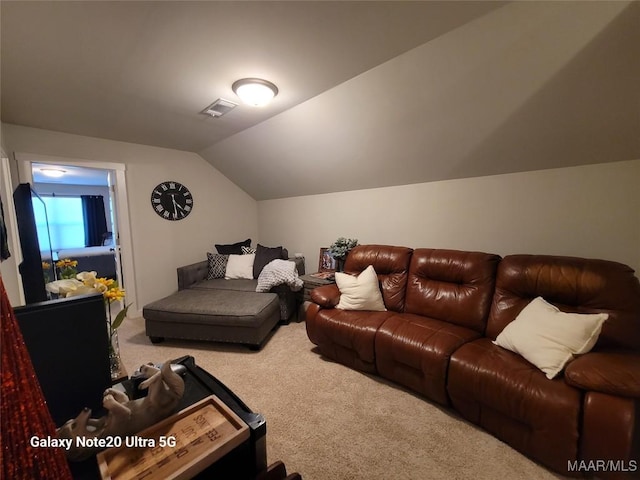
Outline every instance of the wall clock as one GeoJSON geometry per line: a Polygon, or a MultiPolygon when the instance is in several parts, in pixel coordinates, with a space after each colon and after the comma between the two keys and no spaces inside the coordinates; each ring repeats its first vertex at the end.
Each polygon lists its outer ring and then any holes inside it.
{"type": "Polygon", "coordinates": [[[174,221],[183,219],[191,213],[193,206],[193,197],[189,190],[183,184],[173,181],[165,181],[156,186],[153,190],[151,196],[151,203],[155,212],[164,219],[174,221]]]}

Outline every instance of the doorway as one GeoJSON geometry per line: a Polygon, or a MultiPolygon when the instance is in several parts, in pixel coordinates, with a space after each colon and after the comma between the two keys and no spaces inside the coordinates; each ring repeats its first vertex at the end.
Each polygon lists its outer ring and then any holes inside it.
{"type": "MultiPolygon", "coordinates": [[[[106,248],[114,255],[116,277],[119,283],[126,291],[127,303],[131,303],[130,312],[138,312],[133,258],[126,183],[126,165],[117,163],[90,161],[23,153],[15,153],[20,183],[33,183],[39,174],[34,177],[34,168],[55,168],[69,172],[74,172],[76,176],[86,175],[86,178],[93,178],[94,182],[105,188],[109,198],[108,213],[110,218],[108,223],[111,227],[113,247],[106,248]]],[[[64,181],[55,183],[63,185],[64,181]]]]}

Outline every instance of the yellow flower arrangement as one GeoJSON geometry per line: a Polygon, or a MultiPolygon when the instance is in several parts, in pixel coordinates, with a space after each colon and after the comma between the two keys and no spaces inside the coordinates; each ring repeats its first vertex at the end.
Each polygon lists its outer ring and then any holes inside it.
{"type": "Polygon", "coordinates": [[[97,277],[96,271],[90,272],[82,272],[76,275],[76,280],[79,284],[74,294],[88,293],[87,290],[102,293],[107,311],[108,315],[109,349],[109,356],[112,379],[116,378],[120,375],[121,363],[119,353],[117,330],[120,326],[126,317],[128,309],[131,304],[127,305],[112,319],[112,313],[111,304],[116,301],[124,300],[125,296],[125,290],[120,288],[116,280],[103,277],[97,277]]]}
{"type": "Polygon", "coordinates": [[[72,260],[68,258],[66,259],[62,259],[57,261],[55,265],[59,270],[60,274],[60,278],[65,279],[74,279],[78,272],[76,268],[78,264],[77,260],[72,260]]]}
{"type": "Polygon", "coordinates": [[[95,272],[82,272],[76,275],[77,280],[81,281],[83,286],[103,294],[109,315],[109,326],[110,334],[113,335],[113,330],[117,329],[125,318],[129,305],[126,306],[121,310],[113,321],[111,319],[111,303],[125,299],[125,290],[119,287],[115,280],[103,277],[97,277],[95,272]]]}
{"type": "MultiPolygon", "coordinates": [[[[46,288],[50,293],[55,294],[62,298],[80,295],[102,293],[107,313],[109,341],[109,357],[112,379],[118,378],[121,370],[118,341],[117,330],[125,319],[130,305],[125,305],[113,319],[111,304],[116,301],[125,300],[125,290],[119,287],[117,281],[103,277],[97,277],[97,272],[93,271],[89,272],[85,271],[76,274],[74,278],[64,278],[53,282],[47,283],[46,288]]],[[[67,259],[57,262],[64,268],[75,268],[77,262],[67,259]]]]}
{"type": "Polygon", "coordinates": [[[76,260],[72,260],[67,258],[68,259],[62,259],[56,262],[56,266],[59,268],[66,268],[73,267],[73,268],[77,267],[78,263],[76,260]]]}
{"type": "MultiPolygon", "coordinates": [[[[112,319],[111,304],[116,301],[124,300],[126,291],[118,286],[117,281],[103,277],[97,277],[96,271],[84,272],[77,273],[73,279],[65,279],[47,284],[47,290],[62,297],[66,297],[94,293],[101,293],[103,296],[108,315],[109,338],[112,339],[116,330],[123,322],[127,314],[128,309],[131,304],[127,305],[112,319]]],[[[66,260],[58,262],[69,262],[70,266],[74,261],[70,261],[66,260]]]]}
{"type": "Polygon", "coordinates": [[[51,264],[50,263],[46,261],[42,261],[42,267],[45,284],[49,282],[51,280],[50,275],[51,264]]]}

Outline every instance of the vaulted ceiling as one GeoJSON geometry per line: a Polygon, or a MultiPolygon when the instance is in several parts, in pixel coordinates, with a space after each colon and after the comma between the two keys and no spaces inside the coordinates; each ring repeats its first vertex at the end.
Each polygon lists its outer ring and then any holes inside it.
{"type": "Polygon", "coordinates": [[[640,118],[637,86],[640,82],[640,9],[637,2],[376,2],[241,2],[158,1],[154,2],[29,2],[1,1],[1,122],[196,152],[256,199],[265,199],[640,158],[640,118]],[[230,86],[236,79],[256,76],[275,82],[281,91],[268,107],[254,108],[241,105],[219,119],[199,113],[218,97],[238,102],[230,86]]]}

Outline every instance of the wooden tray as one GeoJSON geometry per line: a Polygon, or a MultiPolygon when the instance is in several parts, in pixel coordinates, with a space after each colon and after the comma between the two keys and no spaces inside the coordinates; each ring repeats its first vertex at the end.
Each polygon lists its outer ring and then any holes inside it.
{"type": "Polygon", "coordinates": [[[211,395],[174,415],[132,436],[122,438],[122,446],[108,449],[96,455],[102,479],[107,480],[150,480],[189,479],[209,466],[249,438],[249,427],[215,395],[211,395]]]}

